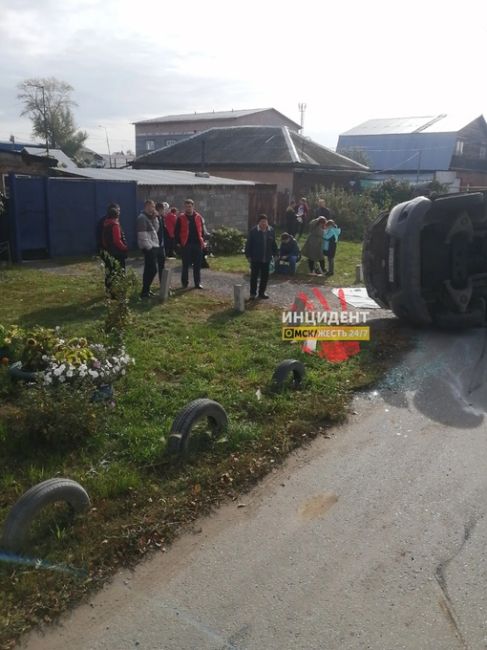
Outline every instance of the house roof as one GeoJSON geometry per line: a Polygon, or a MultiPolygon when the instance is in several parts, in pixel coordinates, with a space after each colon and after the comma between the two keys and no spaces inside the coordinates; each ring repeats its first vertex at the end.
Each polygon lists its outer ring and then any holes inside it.
{"type": "Polygon", "coordinates": [[[215,128],[201,132],[174,144],[138,157],[133,164],[136,168],[160,166],[167,167],[185,165],[191,169],[202,164],[202,155],[207,165],[250,166],[267,165],[293,167],[313,167],[319,169],[361,172],[367,172],[368,168],[282,126],[240,126],[215,128]]]}
{"type": "Polygon", "coordinates": [[[95,180],[128,181],[135,181],[139,185],[145,185],[149,186],[158,185],[203,186],[254,186],[255,182],[237,180],[212,176],[203,176],[197,175],[193,172],[174,170],[137,169],[77,168],[63,170],[71,176],[75,175],[84,178],[90,178],[95,180]]]}
{"type": "MultiPolygon", "coordinates": [[[[49,149],[49,159],[55,159],[57,162],[57,167],[60,167],[72,169],[72,168],[77,169],[76,163],[67,156],[62,150],[58,149],[49,149]]],[[[47,152],[46,148],[40,147],[33,147],[27,146],[21,150],[32,157],[45,158],[47,157],[47,152]]]]}
{"type": "Polygon", "coordinates": [[[173,115],[163,116],[145,120],[134,122],[135,125],[157,123],[171,123],[176,122],[199,121],[230,119],[235,119],[258,113],[269,111],[274,111],[284,117],[289,121],[294,123],[299,129],[300,125],[284,115],[272,107],[270,108],[246,109],[240,110],[220,111],[216,111],[200,113],[194,113],[173,115]]]}
{"type": "Polygon", "coordinates": [[[448,133],[457,132],[478,118],[474,117],[457,116],[444,114],[433,116],[405,117],[371,119],[345,132],[341,135],[345,136],[358,135],[376,135],[399,134],[426,133],[448,133]]]}

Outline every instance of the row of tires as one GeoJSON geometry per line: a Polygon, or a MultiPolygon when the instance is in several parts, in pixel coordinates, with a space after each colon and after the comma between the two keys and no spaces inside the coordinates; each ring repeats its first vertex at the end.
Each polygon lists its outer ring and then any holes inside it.
{"type": "MultiPolygon", "coordinates": [[[[13,552],[19,552],[25,543],[31,524],[41,510],[50,504],[62,501],[66,502],[74,513],[80,513],[90,508],[90,499],[88,493],[79,483],[67,478],[52,478],[34,486],[22,495],[11,509],[5,521],[1,541],[1,549],[13,552]]],[[[178,413],[173,422],[167,444],[167,450],[169,454],[184,456],[188,451],[192,432],[196,424],[205,418],[212,435],[216,437],[228,427],[228,416],[222,405],[212,399],[200,398],[189,403],[178,413]]],[[[276,368],[272,378],[272,386],[275,391],[281,391],[288,384],[295,388],[301,387],[305,374],[304,364],[296,360],[288,359],[281,362],[276,368]]]]}

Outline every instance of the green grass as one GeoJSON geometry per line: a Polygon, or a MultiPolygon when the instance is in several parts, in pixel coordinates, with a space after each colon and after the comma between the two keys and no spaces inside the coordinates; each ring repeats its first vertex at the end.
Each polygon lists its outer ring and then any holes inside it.
{"type": "MultiPolygon", "coordinates": [[[[359,286],[355,281],[355,269],[357,265],[361,263],[361,255],[362,243],[340,241],[338,245],[335,261],[335,275],[325,281],[327,286],[339,287],[352,286],[359,286]]],[[[243,254],[210,258],[209,262],[212,270],[236,273],[248,273],[249,267],[247,260],[243,254]]],[[[302,259],[298,266],[295,279],[305,281],[309,281],[307,259],[302,259]]],[[[302,238],[300,243],[303,244],[305,240],[302,238]]],[[[316,282],[316,278],[312,281],[316,282]]]]}
{"type": "MultiPolygon", "coordinates": [[[[387,328],[374,330],[370,344],[364,344],[362,353],[341,364],[331,364],[280,340],[280,313],[262,304],[237,315],[228,302],[193,292],[179,293],[166,304],[132,302],[134,321],[126,335],[126,347],[137,363],[116,386],[116,408],[106,412],[97,435],[83,444],[65,449],[11,444],[5,424],[21,403],[19,392],[29,388],[4,389],[0,412],[0,524],[17,498],[35,483],[58,475],[79,481],[89,492],[94,509],[73,519],[64,512],[50,512],[40,519],[25,551],[29,557],[64,566],[63,570],[39,569],[0,561],[0,648],[7,648],[21,633],[44,621],[49,621],[92,588],[98,586],[121,565],[133,565],[145,552],[171,543],[181,527],[225,499],[246,490],[292,450],[329,425],[343,420],[352,391],[373,383],[403,342],[394,320],[387,328]],[[173,418],[184,405],[201,396],[219,401],[229,414],[230,426],[223,440],[183,463],[166,457],[164,451],[173,418]],[[307,367],[307,380],[299,392],[272,393],[269,383],[277,363],[286,358],[301,358],[307,367]]],[[[2,298],[0,305],[0,324],[62,326],[67,335],[84,335],[93,339],[100,332],[105,311],[101,274],[96,263],[70,264],[68,273],[57,274],[20,268],[1,272],[2,298]]],[[[347,244],[339,245],[345,254],[347,244]]]]}

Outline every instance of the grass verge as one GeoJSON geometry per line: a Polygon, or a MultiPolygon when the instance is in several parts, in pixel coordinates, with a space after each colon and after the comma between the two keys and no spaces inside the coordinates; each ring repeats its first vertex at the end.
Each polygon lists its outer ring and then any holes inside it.
{"type": "MultiPolygon", "coordinates": [[[[4,391],[0,416],[0,523],[19,496],[37,482],[60,475],[80,482],[91,496],[92,510],[74,518],[62,508],[48,508],[35,524],[24,555],[38,563],[33,565],[23,564],[21,559],[0,562],[0,649],[12,648],[20,635],[37,624],[48,623],[90,590],[102,584],[119,566],[130,566],[150,550],[164,549],[186,525],[224,500],[244,492],[296,448],[331,425],[344,419],[352,392],[373,383],[405,344],[395,320],[373,328],[371,343],[363,345],[362,353],[341,364],[330,364],[280,340],[280,312],[263,305],[237,315],[226,302],[206,294],[187,292],[178,294],[165,306],[133,300],[134,321],[126,337],[127,350],[136,360],[136,365],[116,387],[116,409],[106,411],[96,435],[73,448],[59,449],[35,444],[16,447],[5,424],[22,402],[19,388],[4,391]],[[164,453],[168,430],[177,412],[188,402],[201,396],[221,402],[231,419],[227,435],[184,463],[169,459],[164,453]],[[302,390],[275,395],[268,386],[276,363],[290,357],[304,361],[308,376],[302,390]]],[[[90,264],[73,264],[69,273],[15,269],[3,272],[0,322],[23,325],[62,326],[68,335],[95,337],[105,312],[100,273],[90,264]]]]}
{"type": "MultiPolygon", "coordinates": [[[[355,281],[355,267],[361,263],[361,257],[362,243],[346,242],[340,241],[337,248],[337,252],[335,260],[335,276],[326,279],[327,286],[340,286],[340,287],[357,285],[355,281]]],[[[236,273],[248,273],[249,269],[248,262],[242,253],[238,255],[223,256],[208,259],[212,270],[236,273]]],[[[294,277],[300,281],[308,279],[308,265],[306,259],[302,259],[298,266],[296,275],[294,277]]],[[[304,243],[304,238],[301,238],[300,245],[304,243]]]]}

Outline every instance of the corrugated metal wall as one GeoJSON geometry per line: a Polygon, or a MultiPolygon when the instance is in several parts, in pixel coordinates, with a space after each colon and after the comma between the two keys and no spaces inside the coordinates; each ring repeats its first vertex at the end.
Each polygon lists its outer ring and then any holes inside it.
{"type": "Polygon", "coordinates": [[[105,214],[106,207],[111,201],[121,205],[121,222],[130,248],[134,248],[136,244],[135,222],[138,211],[135,182],[97,181],[85,179],[63,179],[17,176],[12,174],[9,179],[10,193],[9,211],[10,229],[10,244],[14,261],[20,261],[24,258],[72,256],[92,254],[96,253],[96,224],[99,218],[105,214]]]}

